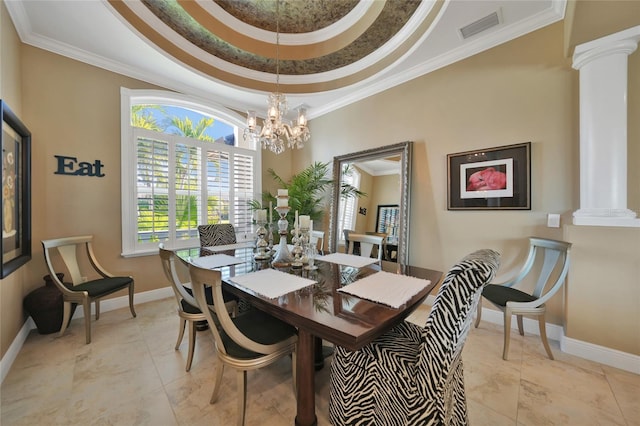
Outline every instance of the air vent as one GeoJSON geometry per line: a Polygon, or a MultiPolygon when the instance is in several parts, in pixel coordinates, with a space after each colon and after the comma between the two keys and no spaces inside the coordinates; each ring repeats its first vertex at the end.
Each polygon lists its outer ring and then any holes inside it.
{"type": "Polygon", "coordinates": [[[464,40],[486,30],[490,28],[500,24],[500,18],[498,12],[494,12],[474,22],[459,29],[460,33],[464,40]]]}

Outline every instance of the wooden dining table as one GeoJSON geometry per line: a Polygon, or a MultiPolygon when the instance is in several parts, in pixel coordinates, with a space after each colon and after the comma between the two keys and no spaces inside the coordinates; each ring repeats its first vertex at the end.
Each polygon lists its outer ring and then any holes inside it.
{"type": "MultiPolygon", "coordinates": [[[[236,275],[271,267],[269,262],[255,262],[245,248],[238,250],[236,256],[246,261],[242,264],[222,268],[223,285],[226,290],[246,300],[258,309],[262,310],[283,321],[296,327],[298,331],[298,342],[296,355],[297,401],[296,425],[308,426],[317,424],[315,409],[315,376],[318,344],[323,340],[354,350],[360,349],[402,321],[421,304],[442,278],[442,272],[434,270],[383,261],[379,263],[359,268],[316,260],[316,270],[285,268],[278,269],[317,281],[314,285],[271,299],[236,284],[230,279],[236,275]],[[426,279],[424,288],[403,305],[398,309],[337,291],[342,287],[381,270],[426,279]]],[[[188,262],[201,254],[199,249],[176,250],[177,255],[188,262]]],[[[393,291],[394,282],[389,281],[389,291],[393,291]]]]}

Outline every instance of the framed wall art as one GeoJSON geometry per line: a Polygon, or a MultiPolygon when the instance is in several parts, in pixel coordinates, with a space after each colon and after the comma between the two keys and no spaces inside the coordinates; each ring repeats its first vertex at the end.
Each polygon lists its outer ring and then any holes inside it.
{"type": "Polygon", "coordinates": [[[4,278],[31,259],[31,133],[12,111],[3,100],[0,100],[0,114],[2,118],[2,131],[0,135],[0,143],[2,150],[2,207],[0,214],[2,229],[2,237],[0,245],[2,260],[0,267],[0,277],[4,278]]]}
{"type": "Polygon", "coordinates": [[[447,155],[448,165],[448,210],[531,210],[530,191],[531,185],[530,142],[524,143],[451,154],[447,155]]]}

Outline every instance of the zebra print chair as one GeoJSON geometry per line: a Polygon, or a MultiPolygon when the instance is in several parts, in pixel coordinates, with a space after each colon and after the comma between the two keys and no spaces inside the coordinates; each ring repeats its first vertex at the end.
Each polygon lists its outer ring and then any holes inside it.
{"type": "Polygon", "coordinates": [[[471,323],[471,319],[483,288],[494,276],[498,268],[500,255],[493,250],[483,249],[468,255],[450,270],[444,279],[424,328],[405,321],[360,350],[351,351],[339,346],[335,348],[330,381],[330,420],[333,425],[468,425],[461,354],[471,323]]]}
{"type": "MultiPolygon", "coordinates": [[[[198,228],[200,243],[200,247],[208,247],[221,245],[234,244],[237,242],[236,238],[235,229],[232,224],[209,224],[205,225],[199,225],[198,228]]],[[[202,255],[210,255],[214,254],[211,250],[201,249],[202,255]]],[[[227,250],[229,251],[220,252],[234,257],[235,250],[227,250]]]]}

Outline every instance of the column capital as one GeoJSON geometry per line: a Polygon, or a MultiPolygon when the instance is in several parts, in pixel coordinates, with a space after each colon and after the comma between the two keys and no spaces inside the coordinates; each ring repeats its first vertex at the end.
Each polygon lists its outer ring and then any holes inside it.
{"type": "Polygon", "coordinates": [[[587,64],[595,60],[615,54],[623,53],[628,56],[636,50],[640,39],[640,25],[626,30],[576,46],[573,57],[573,68],[578,70],[587,64]]]}

